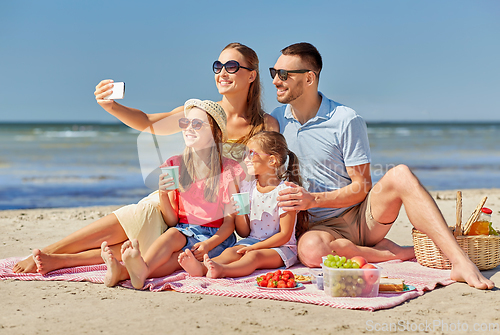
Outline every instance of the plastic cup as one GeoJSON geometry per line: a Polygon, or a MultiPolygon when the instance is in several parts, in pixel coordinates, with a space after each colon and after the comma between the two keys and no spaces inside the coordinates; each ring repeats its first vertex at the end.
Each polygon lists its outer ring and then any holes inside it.
{"type": "Polygon", "coordinates": [[[171,166],[167,167],[161,167],[162,173],[168,175],[163,178],[165,179],[169,178],[173,178],[174,180],[175,185],[170,186],[165,188],[167,190],[174,190],[179,188],[179,167],[177,166],[171,166]]]}
{"type": "Polygon", "coordinates": [[[249,194],[248,192],[245,192],[241,193],[237,193],[232,195],[234,200],[237,204],[239,206],[239,210],[237,215],[242,215],[249,214],[250,212],[250,207],[249,194]]]}

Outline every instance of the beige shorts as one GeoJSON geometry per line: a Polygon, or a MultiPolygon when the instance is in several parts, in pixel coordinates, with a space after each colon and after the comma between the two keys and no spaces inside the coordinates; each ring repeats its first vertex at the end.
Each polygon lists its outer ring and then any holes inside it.
{"type": "Polygon", "coordinates": [[[347,210],[338,217],[323,220],[309,224],[309,230],[324,231],[330,233],[335,239],[344,238],[353,242],[354,244],[362,246],[373,246],[379,242],[386,234],[391,223],[387,224],[380,223],[373,218],[370,205],[371,191],[366,197],[364,201],[357,205],[347,210]],[[382,229],[378,229],[376,234],[373,229],[379,226],[386,226],[382,229]]]}
{"type": "Polygon", "coordinates": [[[137,239],[139,242],[139,248],[143,256],[157,238],[168,228],[163,219],[160,208],[160,201],[158,191],[154,191],[149,195],[141,200],[137,204],[133,204],[122,207],[113,212],[117,218],[129,239],[137,239]]]}

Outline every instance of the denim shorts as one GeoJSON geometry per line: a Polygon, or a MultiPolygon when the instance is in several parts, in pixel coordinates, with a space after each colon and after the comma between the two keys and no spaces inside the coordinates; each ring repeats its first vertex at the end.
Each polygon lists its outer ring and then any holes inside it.
{"type": "MultiPolygon", "coordinates": [[[[179,223],[174,227],[185,236],[187,241],[185,246],[181,250],[190,249],[197,243],[208,240],[210,238],[217,232],[219,228],[211,227],[207,227],[198,225],[194,225],[179,223]]],[[[215,257],[219,255],[227,248],[234,246],[236,242],[236,237],[234,233],[225,240],[217,246],[208,252],[208,256],[211,258],[215,257]]]]}
{"type": "MultiPolygon", "coordinates": [[[[277,251],[284,263],[286,268],[288,268],[294,265],[298,260],[297,255],[296,248],[295,246],[295,251],[291,248],[287,246],[280,246],[282,247],[270,248],[271,249],[277,251]]],[[[242,245],[249,246],[257,243],[262,241],[255,238],[248,237],[243,239],[242,239],[237,242],[236,245],[242,245]]]]}

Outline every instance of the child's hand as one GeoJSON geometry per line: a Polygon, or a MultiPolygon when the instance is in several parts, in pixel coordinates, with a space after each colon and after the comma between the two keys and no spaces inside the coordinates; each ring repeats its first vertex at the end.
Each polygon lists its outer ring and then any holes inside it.
{"type": "Polygon", "coordinates": [[[191,250],[196,259],[201,262],[203,261],[203,258],[205,254],[208,254],[209,250],[207,245],[206,242],[199,242],[195,244],[194,244],[191,250]]]}
{"type": "Polygon", "coordinates": [[[233,196],[231,196],[231,200],[230,204],[231,208],[231,214],[237,214],[240,210],[240,208],[237,202],[235,201],[233,196]]]}
{"type": "Polygon", "coordinates": [[[170,187],[175,185],[174,178],[172,177],[168,178],[164,178],[169,175],[166,173],[161,173],[159,177],[159,190],[164,191],[166,191],[166,188],[170,187]]]}
{"type": "Polygon", "coordinates": [[[236,252],[239,254],[245,254],[250,251],[259,249],[252,246],[247,246],[237,250],[236,252]]]}

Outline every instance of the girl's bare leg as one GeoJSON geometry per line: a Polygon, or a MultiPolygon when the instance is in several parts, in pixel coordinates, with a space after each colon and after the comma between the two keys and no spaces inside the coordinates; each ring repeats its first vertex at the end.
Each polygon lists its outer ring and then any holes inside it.
{"type": "MultiPolygon", "coordinates": [[[[178,262],[186,272],[188,272],[190,276],[195,277],[199,277],[203,276],[207,273],[207,269],[203,262],[198,261],[190,250],[186,249],[185,251],[180,253],[178,258],[178,262]]],[[[215,261],[220,264],[227,264],[239,260],[242,256],[242,254],[238,254],[236,251],[244,247],[243,245],[239,245],[226,249],[218,256],[213,259],[215,261]]]]}
{"type": "Polygon", "coordinates": [[[231,277],[231,278],[244,276],[252,274],[257,269],[271,269],[278,268],[284,265],[283,261],[280,256],[275,250],[269,249],[261,249],[259,250],[253,250],[245,254],[240,260],[227,264],[221,264],[216,262],[205,255],[204,263],[208,270],[206,274],[207,278],[212,278],[231,277]]]}
{"type": "MultiPolygon", "coordinates": [[[[40,250],[40,254],[50,255],[57,254],[74,254],[93,249],[97,249],[97,254],[101,254],[99,250],[102,242],[107,240],[110,245],[122,243],[128,239],[115,214],[110,214],[71,234],[59,241],[40,250]]],[[[33,257],[29,257],[14,265],[13,272],[18,273],[33,273],[37,272],[37,267],[33,257]]],[[[44,262],[46,268],[56,269],[61,268],[56,265],[50,265],[50,261],[44,262]]],[[[102,260],[99,255],[99,259],[93,258],[98,262],[90,264],[101,264],[102,260]]],[[[91,265],[89,264],[75,264],[78,265],[91,265]]]]}
{"type": "Polygon", "coordinates": [[[122,258],[124,262],[133,286],[137,289],[142,289],[146,278],[163,276],[168,275],[181,268],[177,260],[179,252],[186,243],[186,237],[176,229],[169,229],[156,240],[146,252],[143,258],[140,252],[137,240],[128,241],[122,245],[122,258]]]}

